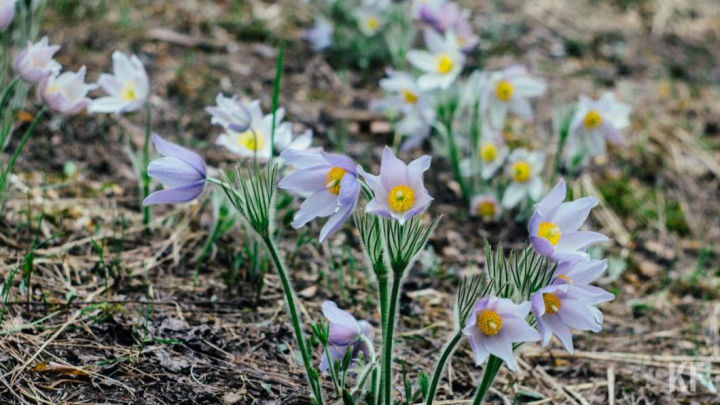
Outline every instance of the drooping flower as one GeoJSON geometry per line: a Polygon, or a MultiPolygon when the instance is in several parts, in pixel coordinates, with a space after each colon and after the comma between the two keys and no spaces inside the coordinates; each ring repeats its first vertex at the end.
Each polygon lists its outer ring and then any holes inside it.
{"type": "Polygon", "coordinates": [[[589,246],[609,240],[605,235],[595,232],[579,230],[587,218],[591,209],[597,205],[598,201],[595,197],[585,197],[568,202],[564,202],[566,195],[566,184],[562,179],[548,195],[536,204],[534,213],[529,222],[528,227],[531,244],[538,253],[560,262],[584,260],[590,258],[584,250],[589,246]]]}
{"type": "Polygon", "coordinates": [[[470,207],[470,215],[479,217],[484,221],[494,221],[498,219],[502,213],[502,209],[499,202],[493,193],[485,193],[474,196],[471,200],[470,207]]]}
{"type": "Polygon", "coordinates": [[[204,109],[211,115],[211,123],[219,125],[228,130],[235,132],[244,132],[249,128],[251,120],[250,112],[243,103],[239,100],[237,96],[229,97],[225,97],[221,92],[216,97],[216,106],[209,106],[204,109]]]}
{"type": "Polygon", "coordinates": [[[325,17],[320,16],[316,17],[312,27],[304,32],[303,39],[308,41],[312,49],[317,52],[327,49],[333,44],[333,26],[325,17]]]}
{"type": "Polygon", "coordinates": [[[87,96],[88,91],[95,89],[96,84],[85,84],[86,67],[84,66],[77,72],[50,73],[38,84],[38,94],[48,108],[55,113],[69,115],[78,113],[87,107],[91,101],[87,96]]]}
{"type": "Polygon", "coordinates": [[[425,29],[424,34],[425,41],[428,51],[416,50],[410,50],[407,55],[408,62],[424,73],[418,78],[418,84],[421,89],[428,90],[439,88],[446,89],[454,82],[462,70],[465,58],[461,51],[453,32],[447,31],[443,37],[432,29],[425,29]]]}
{"type": "Polygon", "coordinates": [[[108,96],[93,100],[87,110],[92,113],[115,113],[119,114],[136,111],[142,108],[149,95],[149,80],[144,66],[137,56],[133,55],[129,57],[120,51],[116,51],[112,54],[113,66],[113,74],[101,74],[98,84],[108,96]]]}
{"type": "Polygon", "coordinates": [[[513,343],[536,341],[540,339],[538,332],[531,327],[525,319],[530,311],[531,303],[526,301],[520,304],[515,304],[509,299],[490,296],[480,299],[475,305],[462,332],[469,337],[476,365],[484,363],[491,354],[503,360],[509,369],[514,371],[516,367],[513,352],[513,343]]]}
{"type": "Polygon", "coordinates": [[[525,66],[511,66],[501,71],[491,72],[481,106],[482,110],[487,112],[491,125],[496,128],[501,128],[504,124],[508,111],[524,119],[529,120],[533,117],[533,111],[528,98],[536,97],[544,93],[547,87],[544,82],[529,75],[525,66]]]}
{"type": "MultiPolygon", "coordinates": [[[[232,152],[244,158],[256,158],[262,161],[267,161],[270,157],[272,137],[273,114],[263,115],[259,99],[250,103],[247,108],[250,114],[250,123],[248,128],[243,131],[236,131],[229,127],[225,127],[226,132],[220,135],[216,142],[219,146],[224,146],[232,152]]],[[[284,115],[284,108],[278,108],[276,115],[276,124],[274,140],[274,150],[279,153],[287,148],[301,150],[309,148],[312,138],[312,132],[307,132],[293,139],[291,124],[283,121],[284,115]]]]}
{"type": "Polygon", "coordinates": [[[152,134],[152,139],[157,151],[164,156],[151,162],[147,169],[150,177],[162,183],[165,189],[153,192],[143,201],[143,205],[183,203],[190,201],[196,198],[203,192],[207,178],[205,161],[198,154],[190,150],[165,140],[156,134],[152,134]]]}
{"type": "Polygon", "coordinates": [[[15,12],[15,6],[16,0],[0,0],[0,31],[2,31],[9,27],[12,22],[14,18],[15,12]]]}
{"type": "Polygon", "coordinates": [[[542,151],[536,151],[530,152],[523,148],[519,148],[512,151],[509,157],[506,167],[508,176],[512,181],[505,191],[503,197],[503,206],[508,209],[514,207],[524,199],[528,197],[535,201],[539,199],[543,191],[543,183],[540,175],[544,164],[545,156],[542,151]]]}
{"type": "Polygon", "coordinates": [[[61,65],[53,59],[54,54],[61,48],[57,45],[48,45],[48,38],[44,36],[41,40],[34,44],[29,41],[27,46],[19,53],[14,61],[14,70],[23,81],[32,84],[38,83],[50,73],[58,73],[61,69],[61,65]]]}
{"type": "Polygon", "coordinates": [[[318,151],[302,151],[287,149],[280,156],[287,164],[298,170],[278,182],[278,187],[300,196],[307,197],[293,219],[292,226],[297,229],[317,217],[329,217],[321,230],[319,239],[321,243],[330,235],[340,228],[349,216],[357,203],[360,190],[355,163],[349,158],[342,155],[330,154],[318,151]]]}
{"type": "Polygon", "coordinates": [[[632,110],[630,106],[616,101],[613,93],[607,92],[597,101],[584,96],[580,97],[578,107],[573,116],[571,123],[571,134],[568,140],[568,150],[571,155],[579,154],[585,152],[593,156],[599,156],[604,154],[606,140],[615,144],[624,144],[624,139],[620,131],[630,125],[629,116],[632,110]]]}
{"type": "Polygon", "coordinates": [[[379,176],[367,174],[359,165],[357,170],[365,180],[374,193],[374,197],[366,206],[366,212],[397,220],[402,224],[414,216],[422,212],[430,205],[432,198],[425,188],[423,181],[423,173],[430,168],[431,158],[426,155],[414,160],[407,165],[396,157],[392,150],[386,146],[383,152],[379,176]]]}
{"type": "Polygon", "coordinates": [[[328,346],[329,358],[326,353],[323,353],[320,366],[320,371],[324,373],[329,371],[330,364],[342,361],[347,351],[351,350],[353,359],[357,358],[361,352],[367,360],[370,354],[370,350],[363,336],[372,342],[372,327],[367,321],[358,321],[349,313],[341,309],[332,301],[325,301],[322,305],[323,315],[327,318],[330,323],[328,346]]]}
{"type": "Polygon", "coordinates": [[[567,351],[571,353],[574,351],[570,329],[600,331],[602,327],[603,315],[595,305],[613,300],[615,296],[598,287],[586,284],[597,278],[607,267],[607,261],[580,261],[582,262],[560,264],[566,268],[557,273],[557,278],[549,285],[538,290],[531,299],[533,312],[537,320],[538,326],[543,339],[543,347],[548,344],[552,335],[556,335],[567,351]]]}

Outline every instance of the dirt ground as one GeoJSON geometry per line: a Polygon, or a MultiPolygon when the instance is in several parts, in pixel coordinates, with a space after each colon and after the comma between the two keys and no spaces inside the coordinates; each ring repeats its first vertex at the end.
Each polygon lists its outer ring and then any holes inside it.
{"type": "MultiPolygon", "coordinates": [[[[277,277],[265,260],[251,267],[246,231],[237,225],[219,239],[199,266],[198,260],[213,223],[210,202],[154,208],[153,234],[143,232],[135,174],[125,152],[127,142],[141,145],[145,118],[140,114],[123,117],[90,115],[44,122],[20,158],[12,184],[13,194],[0,221],[0,275],[4,281],[15,267],[33,270],[29,285],[20,287],[20,275],[14,279],[0,336],[0,403],[265,404],[306,404],[309,400],[277,277]],[[47,240],[29,261],[23,261],[36,240],[47,240]]],[[[547,350],[530,344],[520,350],[518,372],[501,371],[489,399],[490,403],[651,404],[720,404],[720,314],[718,245],[720,238],[720,2],[656,0],[470,2],[484,42],[479,55],[470,62],[497,69],[513,62],[525,63],[549,82],[550,93],[537,103],[538,119],[517,131],[544,132],[554,106],[573,101],[579,93],[596,94],[609,87],[635,108],[630,140],[572,182],[574,190],[602,197],[590,221],[614,240],[605,248],[612,261],[604,287],[618,295],[614,302],[601,306],[606,318],[602,333],[577,333],[575,355],[568,355],[556,341],[547,350]]],[[[297,39],[313,17],[301,2],[148,1],[64,1],[48,9],[41,31],[63,47],[57,59],[70,70],[87,64],[90,81],[109,68],[112,49],[137,53],[147,67],[152,82],[153,128],[160,134],[200,151],[212,167],[229,168],[236,162],[232,154],[213,145],[218,132],[203,109],[221,91],[262,99],[269,108],[278,43],[287,45],[280,102],[297,128],[313,128],[317,142],[329,149],[341,148],[368,168],[378,165],[382,145],[392,140],[384,118],[368,111],[368,102],[381,94],[375,83],[385,74],[381,65],[365,71],[333,69],[332,62],[297,39]]],[[[436,157],[427,179],[435,200],[428,215],[445,214],[425,253],[408,278],[401,302],[397,347],[410,378],[430,369],[452,328],[451,305],[459,276],[481,272],[483,239],[517,248],[526,236],[523,225],[488,225],[469,217],[446,161],[436,157]]],[[[320,304],[327,298],[378,326],[374,284],[366,272],[356,233],[349,225],[322,247],[314,241],[318,224],[297,232],[289,226],[290,206],[278,212],[283,251],[287,253],[305,320],[320,319],[320,304]]],[[[482,371],[473,364],[468,343],[461,344],[439,388],[438,403],[450,398],[470,398],[482,371]]]]}

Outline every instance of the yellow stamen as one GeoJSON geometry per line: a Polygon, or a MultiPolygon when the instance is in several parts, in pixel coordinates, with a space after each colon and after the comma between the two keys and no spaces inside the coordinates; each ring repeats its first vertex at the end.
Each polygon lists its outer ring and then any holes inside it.
{"type": "Polygon", "coordinates": [[[371,16],[367,18],[365,22],[366,28],[371,31],[375,31],[378,29],[379,25],[379,21],[376,16],[371,16]]]}
{"type": "Polygon", "coordinates": [[[492,162],[497,158],[498,152],[497,148],[494,144],[490,143],[486,143],[481,146],[480,155],[482,159],[487,162],[492,162]]]}
{"type": "Polygon", "coordinates": [[[531,168],[528,162],[523,161],[519,161],[514,163],[512,167],[512,176],[514,181],[522,183],[526,182],[530,179],[531,175],[531,168]]]}
{"type": "Polygon", "coordinates": [[[238,144],[253,152],[257,152],[262,149],[264,145],[264,141],[261,135],[256,132],[252,130],[250,130],[240,134],[237,139],[238,144]]]}
{"type": "Polygon", "coordinates": [[[585,116],[583,122],[585,127],[589,130],[595,129],[600,126],[602,122],[602,118],[600,114],[595,110],[590,110],[585,116]]]}
{"type": "Polygon", "coordinates": [[[397,212],[402,213],[406,212],[414,205],[415,197],[413,189],[408,186],[404,185],[399,185],[393,187],[388,195],[388,203],[391,209],[397,212]]]}
{"type": "Polygon", "coordinates": [[[454,68],[454,63],[450,56],[446,54],[440,54],[437,58],[437,72],[441,74],[447,74],[454,68]]]}
{"type": "Polygon", "coordinates": [[[411,91],[407,89],[402,89],[401,92],[403,96],[405,102],[409,104],[413,104],[417,103],[419,98],[418,95],[411,91]]]}
{"type": "Polygon", "coordinates": [[[551,314],[555,314],[560,310],[562,305],[560,299],[553,293],[543,293],[543,299],[545,307],[546,313],[551,314]]]}
{"type": "Polygon", "coordinates": [[[502,326],[502,317],[495,311],[486,309],[482,311],[476,315],[476,325],[484,335],[489,336],[495,335],[501,330],[502,326]]]}
{"type": "Polygon", "coordinates": [[[478,205],[477,210],[477,214],[482,217],[488,218],[494,217],[496,213],[496,207],[494,203],[490,201],[483,201],[478,205]]]}
{"type": "Polygon", "coordinates": [[[128,102],[136,100],[135,86],[133,82],[129,81],[125,86],[121,92],[121,97],[124,101],[128,102]]]}
{"type": "Polygon", "coordinates": [[[496,87],[496,95],[497,99],[504,102],[508,102],[512,97],[514,93],[514,87],[509,81],[503,80],[498,83],[496,87]]]}
{"type": "Polygon", "coordinates": [[[338,195],[340,191],[340,186],[342,178],[346,175],[346,170],[342,168],[338,167],[332,167],[328,172],[325,177],[326,181],[325,185],[329,193],[336,195],[338,195]]]}
{"type": "Polygon", "coordinates": [[[561,274],[561,275],[556,276],[558,277],[556,278],[561,279],[569,283],[573,283],[573,281],[570,277],[561,274]]]}
{"type": "Polygon", "coordinates": [[[550,242],[553,246],[557,245],[562,235],[560,228],[556,224],[549,222],[540,222],[538,230],[538,236],[550,242]]]}

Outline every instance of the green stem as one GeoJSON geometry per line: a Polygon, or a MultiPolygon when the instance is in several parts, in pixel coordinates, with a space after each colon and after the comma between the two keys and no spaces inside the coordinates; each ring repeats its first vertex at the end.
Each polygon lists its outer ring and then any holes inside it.
{"type": "MultiPolygon", "coordinates": [[[[390,405],[392,402],[392,361],[393,343],[396,319],[396,315],[401,281],[401,276],[395,276],[393,280],[391,292],[388,303],[389,303],[383,341],[382,370],[382,390],[381,395],[385,405],[390,405]]],[[[403,273],[394,273],[398,275],[403,273]]]]}
{"type": "MultiPolygon", "coordinates": [[[[388,282],[387,275],[378,276],[378,283],[379,299],[382,334],[382,343],[383,351],[381,354],[381,360],[384,364],[385,351],[384,349],[388,344],[386,337],[387,330],[389,326],[387,322],[388,320],[388,282]]],[[[377,404],[382,404],[384,393],[381,388],[375,399],[377,404]]],[[[381,381],[378,387],[383,387],[382,378],[385,376],[384,365],[381,369],[380,375],[381,381]]]]}
{"type": "Polygon", "coordinates": [[[302,328],[299,314],[296,306],[294,293],[289,279],[288,272],[285,266],[284,261],[280,258],[279,251],[273,239],[268,235],[261,235],[264,242],[271,256],[273,262],[280,277],[288,309],[290,313],[296,339],[301,354],[308,380],[312,390],[315,401],[319,404],[324,404],[321,387],[317,375],[317,371],[313,368],[312,361],[312,355],[308,349],[302,328]]]}
{"type": "MultiPolygon", "coordinates": [[[[46,108],[42,107],[36,115],[28,128],[24,134],[9,161],[6,167],[2,169],[2,173],[0,176],[0,194],[4,194],[4,192],[8,176],[12,171],[21,152],[27,142],[34,131],[40,120],[46,112],[46,108]]],[[[3,198],[0,195],[0,200],[3,198]]]]}
{"type": "Polygon", "coordinates": [[[482,380],[478,388],[473,401],[473,405],[482,405],[485,398],[499,370],[504,361],[494,355],[490,355],[487,363],[485,369],[482,380]]]}
{"type": "MultiPolygon", "coordinates": [[[[143,189],[142,187],[143,194],[142,199],[145,199],[150,193],[151,180],[148,172],[148,168],[150,161],[150,144],[152,127],[151,112],[151,106],[148,100],[145,104],[146,108],[146,121],[145,136],[143,148],[143,156],[142,183],[143,189]]],[[[143,215],[143,225],[148,226],[150,222],[150,206],[144,204],[142,209],[143,215]]]]}
{"type": "Polygon", "coordinates": [[[436,366],[433,376],[426,398],[426,405],[432,405],[433,401],[445,364],[452,354],[455,348],[464,335],[459,331],[457,331],[450,341],[446,345],[440,358],[436,366]]]}

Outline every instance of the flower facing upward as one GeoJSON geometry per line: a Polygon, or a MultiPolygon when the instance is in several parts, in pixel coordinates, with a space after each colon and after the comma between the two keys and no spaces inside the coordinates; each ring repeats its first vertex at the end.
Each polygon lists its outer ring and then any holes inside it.
{"type": "Polygon", "coordinates": [[[14,18],[15,12],[15,6],[16,0],[0,0],[0,31],[5,30],[12,22],[14,18]]]}
{"type": "Polygon", "coordinates": [[[552,335],[556,335],[567,351],[573,353],[572,337],[569,328],[597,332],[601,330],[603,318],[602,313],[594,306],[600,303],[613,300],[615,296],[600,288],[586,284],[594,280],[607,268],[607,261],[582,261],[561,264],[556,274],[557,278],[549,285],[538,290],[531,299],[533,312],[537,320],[539,329],[543,339],[543,346],[548,344],[552,335]]]}
{"type": "Polygon", "coordinates": [[[566,184],[562,179],[549,194],[536,204],[534,213],[529,222],[528,227],[531,244],[537,252],[560,262],[582,260],[590,258],[584,250],[591,245],[609,240],[606,236],[596,232],[578,230],[587,218],[592,208],[596,206],[598,202],[595,197],[585,197],[568,202],[564,202],[566,195],[566,184]]]}
{"type": "Polygon", "coordinates": [[[152,134],[152,139],[157,151],[165,157],[150,162],[148,173],[150,177],[162,183],[165,189],[151,193],[143,202],[143,205],[180,203],[193,200],[203,192],[206,180],[206,166],[204,161],[198,154],[185,148],[165,140],[156,134],[152,134]]]}
{"type": "Polygon", "coordinates": [[[581,95],[577,110],[573,116],[571,124],[571,135],[568,139],[568,151],[572,154],[582,153],[584,148],[591,156],[597,156],[605,154],[605,140],[615,144],[623,144],[624,140],[620,131],[630,125],[629,116],[632,110],[630,106],[615,101],[613,93],[607,92],[598,100],[593,100],[581,95]]]}
{"type": "Polygon", "coordinates": [[[372,342],[372,327],[367,321],[358,321],[348,312],[338,308],[334,302],[330,301],[325,301],[322,305],[323,314],[328,320],[330,324],[328,346],[329,358],[324,352],[321,360],[320,369],[321,372],[328,372],[330,364],[341,361],[348,350],[352,350],[352,358],[355,359],[361,352],[367,360],[369,357],[369,348],[366,342],[362,337],[363,336],[372,342]]]}
{"type": "Polygon", "coordinates": [[[134,54],[130,57],[116,50],[112,55],[113,63],[113,74],[102,74],[98,80],[98,84],[108,96],[93,100],[88,109],[91,113],[119,113],[133,112],[141,109],[149,95],[149,80],[145,69],[141,61],[134,54]]]}
{"type": "Polygon", "coordinates": [[[61,48],[57,45],[48,45],[48,38],[44,37],[36,43],[28,42],[28,45],[19,53],[14,61],[14,70],[20,77],[24,81],[31,84],[37,84],[50,73],[58,73],[61,69],[61,65],[53,59],[54,54],[61,48]]]}
{"type": "Polygon", "coordinates": [[[446,89],[456,80],[462,69],[464,62],[464,57],[460,49],[455,36],[451,31],[447,31],[443,37],[432,29],[425,29],[424,36],[428,51],[414,50],[410,50],[406,56],[410,64],[423,72],[418,81],[420,88],[427,90],[439,88],[446,89]]]}
{"type": "Polygon", "coordinates": [[[483,135],[477,152],[481,166],[481,174],[482,178],[487,180],[493,177],[497,171],[501,168],[509,154],[509,149],[505,143],[499,131],[493,130],[488,126],[483,131],[483,135]]]}
{"type": "Polygon", "coordinates": [[[216,106],[209,106],[204,109],[211,115],[211,123],[219,125],[230,131],[239,132],[244,132],[249,128],[251,120],[250,113],[243,103],[236,96],[230,97],[226,97],[220,92],[216,97],[216,106]]]}
{"type": "Polygon", "coordinates": [[[543,184],[540,175],[544,164],[545,156],[542,151],[536,151],[530,152],[525,149],[514,149],[508,158],[507,167],[507,174],[512,181],[505,191],[503,198],[503,206],[506,208],[513,208],[525,198],[529,197],[533,200],[538,200],[542,194],[543,188],[543,184]]]}
{"type": "Polygon", "coordinates": [[[379,9],[375,7],[362,7],[356,10],[356,17],[360,31],[366,36],[371,37],[377,34],[385,23],[383,16],[381,14],[379,9]]]}
{"type": "Polygon", "coordinates": [[[319,239],[322,243],[326,238],[340,228],[352,211],[357,203],[360,190],[355,164],[349,157],[316,151],[301,151],[289,149],[281,153],[281,158],[289,165],[298,170],[279,181],[278,187],[298,195],[307,197],[293,219],[292,226],[297,229],[317,217],[329,217],[321,230],[319,239]]]}
{"type": "Polygon", "coordinates": [[[81,111],[89,105],[91,101],[87,96],[88,91],[95,89],[97,85],[85,83],[86,68],[84,65],[77,73],[69,72],[64,72],[60,74],[50,73],[43,79],[38,86],[38,93],[41,98],[49,109],[58,114],[75,114],[81,111]]]}
{"type": "Polygon", "coordinates": [[[317,52],[328,48],[332,45],[333,39],[333,25],[325,18],[320,16],[315,18],[313,26],[304,32],[303,38],[308,41],[312,49],[317,52]]]}
{"type": "Polygon", "coordinates": [[[371,175],[358,166],[358,170],[374,193],[374,198],[366,205],[366,212],[397,220],[402,224],[414,216],[422,212],[430,205],[432,198],[425,188],[423,181],[423,173],[430,167],[431,157],[426,155],[414,160],[407,165],[396,157],[390,148],[386,146],[383,152],[379,176],[371,175]]]}
{"type": "Polygon", "coordinates": [[[486,194],[477,195],[472,198],[470,205],[470,215],[479,217],[484,221],[493,221],[498,219],[502,213],[502,209],[495,195],[490,193],[484,193],[486,194]]]}
{"type": "Polygon", "coordinates": [[[481,109],[487,112],[490,123],[494,128],[503,128],[506,116],[509,111],[522,118],[528,120],[533,117],[533,111],[528,98],[536,97],[544,93],[547,87],[545,83],[529,75],[525,66],[511,66],[501,71],[491,72],[482,100],[481,109]]]}
{"type": "Polygon", "coordinates": [[[503,360],[511,370],[515,370],[515,364],[513,352],[513,342],[527,342],[536,341],[540,339],[537,331],[530,327],[525,319],[530,311],[530,302],[524,302],[517,305],[507,298],[491,297],[481,298],[475,305],[461,333],[469,337],[476,365],[484,363],[491,354],[496,356],[503,360]]]}

